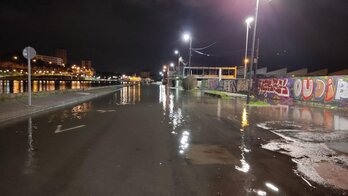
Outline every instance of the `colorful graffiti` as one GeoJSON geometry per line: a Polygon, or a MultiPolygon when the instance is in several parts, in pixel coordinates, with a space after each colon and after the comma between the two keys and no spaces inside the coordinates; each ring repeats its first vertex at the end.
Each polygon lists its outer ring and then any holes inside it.
{"type": "Polygon", "coordinates": [[[283,79],[280,79],[274,78],[272,79],[261,79],[259,80],[258,93],[266,96],[269,94],[278,95],[276,96],[285,97],[289,97],[290,95],[290,91],[288,85],[289,82],[287,78],[283,79]]]}
{"type": "Polygon", "coordinates": [[[342,103],[348,100],[348,78],[341,76],[326,76],[322,77],[301,77],[279,78],[259,79],[257,91],[259,96],[263,96],[269,98],[279,99],[288,98],[292,98],[296,100],[309,101],[323,102],[342,103]]]}
{"type": "Polygon", "coordinates": [[[234,93],[238,92],[237,85],[237,80],[223,80],[219,81],[218,79],[208,79],[210,80],[206,80],[202,81],[201,88],[204,89],[216,90],[228,92],[234,93]]]}

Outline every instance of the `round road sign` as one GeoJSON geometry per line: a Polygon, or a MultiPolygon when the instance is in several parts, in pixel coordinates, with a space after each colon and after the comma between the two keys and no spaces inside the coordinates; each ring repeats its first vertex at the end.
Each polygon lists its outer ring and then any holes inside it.
{"type": "Polygon", "coordinates": [[[25,48],[24,48],[23,52],[23,56],[27,59],[31,59],[35,57],[36,56],[36,52],[35,49],[29,46],[25,48]],[[28,56],[29,53],[29,58],[28,56]]]}

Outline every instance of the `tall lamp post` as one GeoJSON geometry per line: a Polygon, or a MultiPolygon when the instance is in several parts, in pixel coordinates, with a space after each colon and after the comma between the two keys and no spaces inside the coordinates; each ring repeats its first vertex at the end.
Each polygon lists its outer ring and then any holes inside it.
{"type": "Polygon", "coordinates": [[[189,42],[189,67],[191,67],[192,50],[192,36],[188,33],[184,33],[183,36],[183,40],[186,42],[190,41],[189,42]]]}
{"type": "Polygon", "coordinates": [[[246,36],[245,54],[244,61],[244,79],[246,79],[247,70],[248,58],[247,59],[248,51],[248,43],[249,35],[250,23],[255,19],[252,17],[248,17],[245,21],[247,25],[246,36]]]}
{"type": "Polygon", "coordinates": [[[177,68],[179,71],[180,73],[180,60],[181,56],[179,51],[177,49],[176,51],[175,49],[174,54],[178,56],[178,65],[177,63],[178,68],[177,68]]]}
{"type": "Polygon", "coordinates": [[[261,0],[256,0],[255,18],[255,21],[253,33],[252,48],[251,54],[250,67],[249,78],[250,82],[248,82],[248,89],[247,104],[249,104],[250,100],[250,87],[252,83],[252,73],[254,61],[255,44],[256,37],[256,33],[258,18],[259,2],[261,0]]]}

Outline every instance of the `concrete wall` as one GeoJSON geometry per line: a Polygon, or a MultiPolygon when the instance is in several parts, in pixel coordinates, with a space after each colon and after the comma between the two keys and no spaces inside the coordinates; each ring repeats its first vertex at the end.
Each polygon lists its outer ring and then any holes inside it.
{"type": "Polygon", "coordinates": [[[316,77],[297,77],[275,78],[259,79],[257,82],[257,96],[264,97],[272,99],[291,99],[305,101],[319,102],[324,103],[328,103],[347,106],[348,102],[348,76],[321,76],[316,77]]]}
{"type": "MultiPolygon", "coordinates": [[[[325,103],[334,104],[332,105],[348,106],[348,75],[343,76],[335,76],[295,77],[273,78],[262,78],[257,80],[256,85],[256,92],[258,97],[273,99],[287,99],[305,101],[325,103]]],[[[216,90],[234,93],[242,93],[247,91],[248,80],[241,79],[231,80],[226,80],[211,79],[207,80],[203,80],[201,84],[201,89],[216,90]]]]}
{"type": "Polygon", "coordinates": [[[210,79],[206,80],[202,80],[200,86],[201,89],[212,90],[216,90],[228,92],[232,93],[245,92],[247,91],[248,80],[241,79],[227,80],[223,80],[219,81],[218,79],[210,79]]]}

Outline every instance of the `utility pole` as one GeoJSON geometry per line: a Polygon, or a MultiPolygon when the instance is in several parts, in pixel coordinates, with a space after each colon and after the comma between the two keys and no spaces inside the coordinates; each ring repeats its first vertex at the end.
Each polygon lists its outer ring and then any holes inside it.
{"type": "Polygon", "coordinates": [[[261,0],[257,0],[256,4],[255,15],[255,20],[253,32],[252,48],[251,55],[250,66],[249,79],[250,81],[248,83],[248,91],[247,100],[247,104],[249,104],[250,100],[250,93],[251,89],[249,88],[253,88],[252,83],[252,75],[254,60],[255,47],[256,35],[257,24],[258,20],[259,2],[261,0]]]}
{"type": "MultiPolygon", "coordinates": [[[[255,84],[256,85],[257,73],[258,66],[259,60],[259,38],[257,39],[256,50],[256,55],[255,60],[256,58],[254,73],[254,86],[255,84]]],[[[257,87],[255,85],[254,91],[255,92],[256,92],[256,88],[257,87]]]]}

